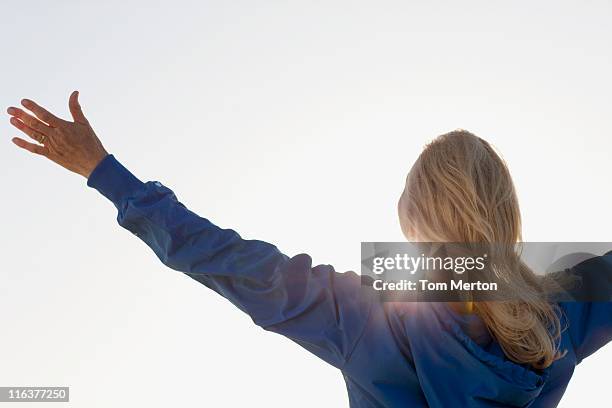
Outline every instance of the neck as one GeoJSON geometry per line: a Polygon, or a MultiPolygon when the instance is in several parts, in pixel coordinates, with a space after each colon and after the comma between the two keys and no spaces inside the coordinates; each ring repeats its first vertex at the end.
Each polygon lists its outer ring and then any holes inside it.
{"type": "Polygon", "coordinates": [[[456,312],[460,314],[470,314],[474,312],[473,302],[469,301],[465,301],[467,302],[449,302],[450,307],[456,312]]]}

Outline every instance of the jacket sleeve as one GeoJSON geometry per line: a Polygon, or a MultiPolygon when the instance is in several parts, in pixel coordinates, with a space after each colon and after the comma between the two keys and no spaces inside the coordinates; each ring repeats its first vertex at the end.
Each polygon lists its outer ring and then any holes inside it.
{"type": "Polygon", "coordinates": [[[233,230],[220,228],[189,210],[179,202],[173,192],[158,182],[142,182],[118,162],[112,155],[108,155],[89,176],[88,183],[117,206],[119,224],[137,236],[149,246],[164,264],[193,278],[224,297],[250,316],[255,323],[263,328],[286,336],[334,366],[342,368],[365,326],[370,303],[368,294],[362,290],[360,276],[352,272],[338,273],[329,265],[313,266],[311,258],[305,254],[289,257],[280,252],[274,245],[261,241],[244,239],[233,230]]]}
{"type": "Polygon", "coordinates": [[[591,258],[573,267],[573,271],[580,279],[576,297],[580,301],[562,302],[561,305],[567,318],[567,328],[570,334],[578,363],[598,350],[612,340],[612,302],[603,299],[609,299],[612,292],[612,251],[604,255],[591,258]],[[597,301],[588,301],[593,298],[597,301]]]}

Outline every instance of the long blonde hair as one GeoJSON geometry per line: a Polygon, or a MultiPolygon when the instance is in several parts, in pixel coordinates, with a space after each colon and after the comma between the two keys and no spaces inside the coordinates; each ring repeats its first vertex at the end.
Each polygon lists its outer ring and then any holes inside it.
{"type": "MultiPolygon", "coordinates": [[[[401,227],[407,237],[430,242],[459,242],[513,245],[522,240],[520,211],[513,183],[505,162],[501,159],[488,142],[465,130],[456,130],[440,136],[426,146],[409,173],[404,191],[398,205],[401,227]]],[[[498,342],[508,358],[518,363],[530,365],[538,369],[546,368],[562,356],[558,349],[561,327],[557,305],[544,300],[544,284],[528,267],[521,263],[510,278],[504,280],[505,288],[513,293],[512,301],[478,301],[473,304],[474,308],[498,342]]]]}

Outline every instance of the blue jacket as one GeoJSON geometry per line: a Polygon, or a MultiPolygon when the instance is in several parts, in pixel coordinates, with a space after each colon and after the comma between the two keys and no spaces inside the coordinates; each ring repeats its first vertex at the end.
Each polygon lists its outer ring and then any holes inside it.
{"type": "MultiPolygon", "coordinates": [[[[304,253],[289,258],[271,244],[255,240],[244,240],[233,230],[220,228],[189,210],[179,202],[172,191],[158,182],[141,182],[110,154],[96,168],[88,179],[88,185],[96,189],[118,207],[118,223],[143,240],[168,267],[182,272],[223,296],[250,316],[255,323],[265,329],[282,334],[340,370],[346,382],[351,407],[552,407],[557,405],[577,364],[609,341],[612,336],[612,302],[560,303],[568,328],[563,333],[560,348],[568,353],[546,370],[537,371],[508,360],[477,315],[457,315],[443,303],[400,303],[382,302],[362,287],[360,276],[353,272],[338,273],[329,265],[314,266],[310,257],[304,253]]],[[[586,262],[587,269],[612,268],[612,254],[586,262]]]]}

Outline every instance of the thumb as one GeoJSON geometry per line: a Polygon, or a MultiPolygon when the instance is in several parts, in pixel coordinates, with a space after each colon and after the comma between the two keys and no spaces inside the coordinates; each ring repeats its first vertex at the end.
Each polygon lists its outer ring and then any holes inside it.
{"type": "Polygon", "coordinates": [[[79,92],[77,91],[73,91],[70,96],[69,101],[69,108],[74,121],[80,123],[87,124],[88,122],[82,111],[81,107],[78,100],[79,92]]]}

